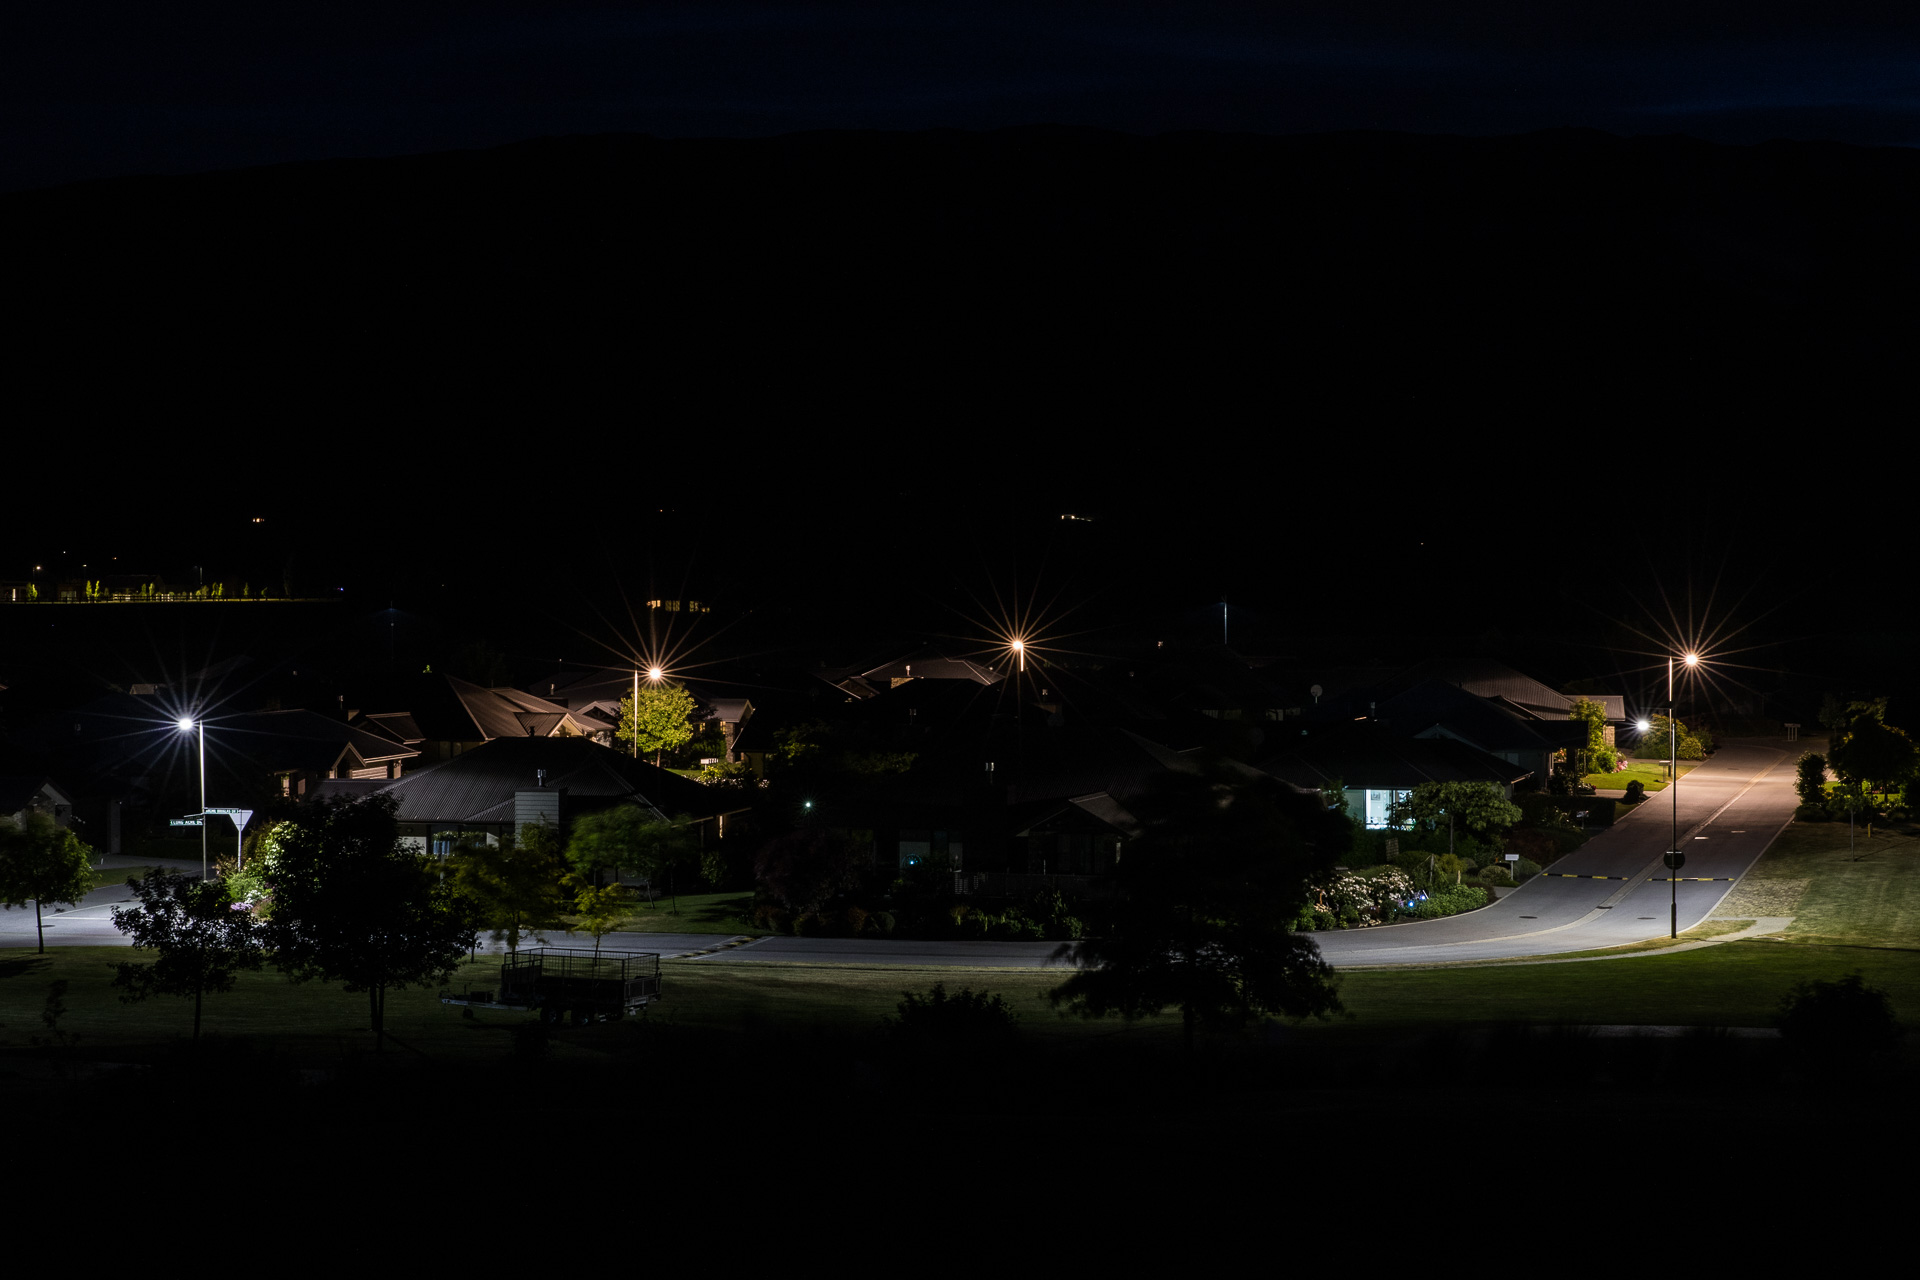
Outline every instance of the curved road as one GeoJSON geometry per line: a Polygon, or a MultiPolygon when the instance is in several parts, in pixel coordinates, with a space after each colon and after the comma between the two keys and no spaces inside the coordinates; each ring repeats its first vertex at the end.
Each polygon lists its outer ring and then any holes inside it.
{"type": "MultiPolygon", "coordinates": [[[[1660,792],[1552,868],[1485,909],[1449,919],[1314,935],[1327,959],[1339,968],[1439,963],[1537,956],[1609,947],[1667,934],[1670,885],[1661,859],[1671,837],[1672,791],[1660,792]]],[[[1681,930],[1703,922],[1789,819],[1796,802],[1793,786],[1796,751],[1787,744],[1728,744],[1709,761],[1685,775],[1677,787],[1681,847],[1688,856],[1682,877],[1717,877],[1708,883],[1685,879],[1676,886],[1681,930]]],[[[644,933],[607,935],[606,948],[699,956],[706,963],[750,961],[850,965],[1039,968],[1048,966],[1056,943],[970,943],[771,937],[750,941],[710,935],[644,933]]],[[[77,908],[46,912],[48,945],[113,945],[126,941],[111,923],[110,908],[131,898],[123,886],[98,890],[77,908]]],[[[34,916],[30,909],[0,909],[0,947],[34,946],[34,916]]],[[[569,945],[564,935],[554,935],[552,944],[569,945]]]]}

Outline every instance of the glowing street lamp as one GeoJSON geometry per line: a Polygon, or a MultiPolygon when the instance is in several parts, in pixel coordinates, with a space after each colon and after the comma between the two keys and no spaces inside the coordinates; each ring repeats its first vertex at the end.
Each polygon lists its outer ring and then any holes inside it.
{"type": "MultiPolygon", "coordinates": [[[[1677,751],[1677,710],[1674,691],[1674,659],[1670,656],[1668,662],[1669,725],[1670,747],[1670,775],[1669,788],[1672,794],[1672,836],[1669,856],[1666,860],[1670,873],[1670,938],[1677,939],[1677,893],[1678,873],[1681,854],[1678,844],[1678,828],[1677,805],[1678,794],[1677,751]]],[[[1690,651],[1683,655],[1683,661],[1689,667],[1697,666],[1699,659],[1698,654],[1690,651]]]]}
{"type": "Polygon", "coordinates": [[[1016,638],[1011,641],[1011,647],[1017,659],[1019,672],[1024,673],[1025,644],[1023,640],[1016,638]]]}
{"type": "Polygon", "coordinates": [[[202,834],[202,882],[208,878],[208,851],[207,847],[204,748],[204,720],[188,717],[182,717],[176,721],[176,728],[183,732],[195,732],[197,741],[200,823],[202,834]]]}

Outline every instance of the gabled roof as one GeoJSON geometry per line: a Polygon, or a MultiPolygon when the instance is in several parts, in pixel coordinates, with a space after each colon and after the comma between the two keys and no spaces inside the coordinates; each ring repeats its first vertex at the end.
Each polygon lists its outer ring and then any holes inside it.
{"type": "Polygon", "coordinates": [[[351,753],[365,766],[415,758],[420,752],[388,736],[307,709],[226,715],[210,721],[208,731],[210,747],[217,741],[219,750],[244,756],[265,772],[304,770],[321,773],[336,767],[351,753]]]}
{"type": "Polygon", "coordinates": [[[545,788],[566,790],[571,800],[623,801],[642,805],[666,815],[683,812],[705,815],[716,811],[716,794],[699,784],[583,738],[504,737],[381,786],[380,791],[399,801],[398,819],[413,822],[511,822],[514,794],[541,786],[539,771],[546,770],[545,788]]]}
{"type": "Polygon", "coordinates": [[[1563,718],[1557,721],[1526,717],[1492,699],[1437,680],[1427,680],[1376,704],[1379,718],[1392,724],[1397,731],[1408,736],[1431,736],[1437,731],[1459,739],[1490,753],[1550,751],[1585,744],[1584,728],[1563,718]]]}
{"type": "Polygon", "coordinates": [[[73,804],[72,798],[44,775],[0,775],[0,815],[11,815],[23,811],[42,795],[49,797],[55,804],[73,804]]]}
{"type": "MultiPolygon", "coordinates": [[[[423,674],[389,693],[404,709],[370,715],[368,719],[404,715],[421,735],[419,741],[475,742],[508,737],[524,737],[531,731],[540,734],[552,734],[568,715],[566,709],[520,690],[508,688],[486,688],[452,675],[423,674]],[[552,719],[521,720],[522,713],[552,719]]],[[[573,721],[575,732],[588,732],[588,725],[573,721]]]]}
{"type": "Polygon", "coordinates": [[[1316,789],[1336,780],[1352,790],[1409,790],[1425,782],[1454,781],[1488,781],[1511,785],[1528,776],[1530,771],[1458,740],[1402,737],[1378,722],[1323,727],[1295,739],[1282,739],[1283,748],[1259,762],[1260,770],[1298,787],[1316,789]]]}
{"type": "Polygon", "coordinates": [[[350,722],[355,726],[389,738],[411,747],[425,740],[425,736],[411,714],[406,712],[385,712],[360,715],[350,722]]]}

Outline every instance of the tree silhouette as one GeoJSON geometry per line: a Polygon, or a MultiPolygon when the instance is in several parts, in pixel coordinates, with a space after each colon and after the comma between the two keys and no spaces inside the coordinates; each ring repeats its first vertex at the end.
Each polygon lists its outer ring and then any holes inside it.
{"type": "Polygon", "coordinates": [[[90,865],[91,849],[47,815],[30,811],[20,823],[0,817],[0,901],[10,906],[23,906],[29,901],[34,903],[39,952],[44,952],[44,926],[40,909],[45,901],[76,903],[93,889],[95,881],[90,865]]]}
{"type": "Polygon", "coordinates": [[[145,878],[129,878],[128,885],[140,905],[113,910],[114,924],[135,946],[158,953],[151,963],[118,962],[112,985],[122,990],[121,1001],[138,1002],[155,995],[193,996],[193,1040],[199,1040],[204,994],[232,991],[238,972],[259,970],[264,963],[260,925],[250,910],[236,908],[224,882],[204,882],[177,872],[157,871],[145,878]]]}
{"type": "Polygon", "coordinates": [[[1116,868],[1117,897],[1096,924],[1096,936],[1060,947],[1055,957],[1069,959],[1079,970],[1049,994],[1053,1004],[1090,1018],[1117,1014],[1129,1020],[1179,1007],[1186,1046],[1191,1052],[1196,1027],[1233,1028],[1261,1015],[1322,1016],[1340,1009],[1332,973],[1310,937],[1294,933],[1291,925],[1310,899],[1310,883],[1329,872],[1352,839],[1349,819],[1273,779],[1220,769],[1164,775],[1148,793],[1128,803],[1142,831],[1125,845],[1116,868]]]}
{"type": "Polygon", "coordinates": [[[448,981],[477,934],[467,907],[428,856],[400,842],[395,817],[396,800],[376,794],[358,800],[318,806],[276,827],[278,849],[272,885],[273,909],[264,929],[278,966],[297,982],[317,978],[339,982],[348,992],[366,992],[376,1047],[384,1049],[384,1003],[388,989],[448,981]]]}

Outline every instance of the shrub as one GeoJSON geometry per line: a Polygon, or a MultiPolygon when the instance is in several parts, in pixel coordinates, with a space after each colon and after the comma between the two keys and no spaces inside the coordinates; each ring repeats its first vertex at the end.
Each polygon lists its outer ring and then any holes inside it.
{"type": "Polygon", "coordinates": [[[1592,757],[1592,766],[1593,772],[1610,774],[1616,771],[1619,760],[1618,752],[1612,747],[1602,747],[1594,750],[1592,757]]]}
{"type": "Polygon", "coordinates": [[[980,1052],[1006,1046],[1016,1034],[1018,1018],[1010,1004],[998,994],[975,993],[967,987],[950,996],[942,983],[936,983],[926,996],[903,990],[896,1017],[882,1019],[882,1030],[895,1047],[947,1056],[980,1052]]]}
{"type": "Polygon", "coordinates": [[[1824,806],[1817,804],[1801,804],[1793,811],[1793,820],[1801,822],[1824,822],[1828,820],[1829,816],[1824,806]]]}
{"type": "Polygon", "coordinates": [[[1513,866],[1513,873],[1517,876],[1523,878],[1541,874],[1542,866],[1522,856],[1513,866]]]}
{"type": "Polygon", "coordinates": [[[890,912],[882,911],[877,911],[869,914],[867,922],[868,931],[886,935],[891,934],[896,926],[895,918],[890,912]]]}
{"type": "Polygon", "coordinates": [[[1888,992],[1868,986],[1857,971],[1836,981],[1816,981],[1798,984],[1781,1002],[1775,1021],[1790,1052],[1805,1067],[1823,1071],[1854,1066],[1871,1057],[1891,1053],[1898,1047],[1902,1035],[1888,992]]]}
{"type": "Polygon", "coordinates": [[[1815,805],[1824,802],[1827,765],[1824,755],[1810,751],[1803,754],[1797,761],[1795,787],[1796,794],[1803,805],[1815,805]]]}

